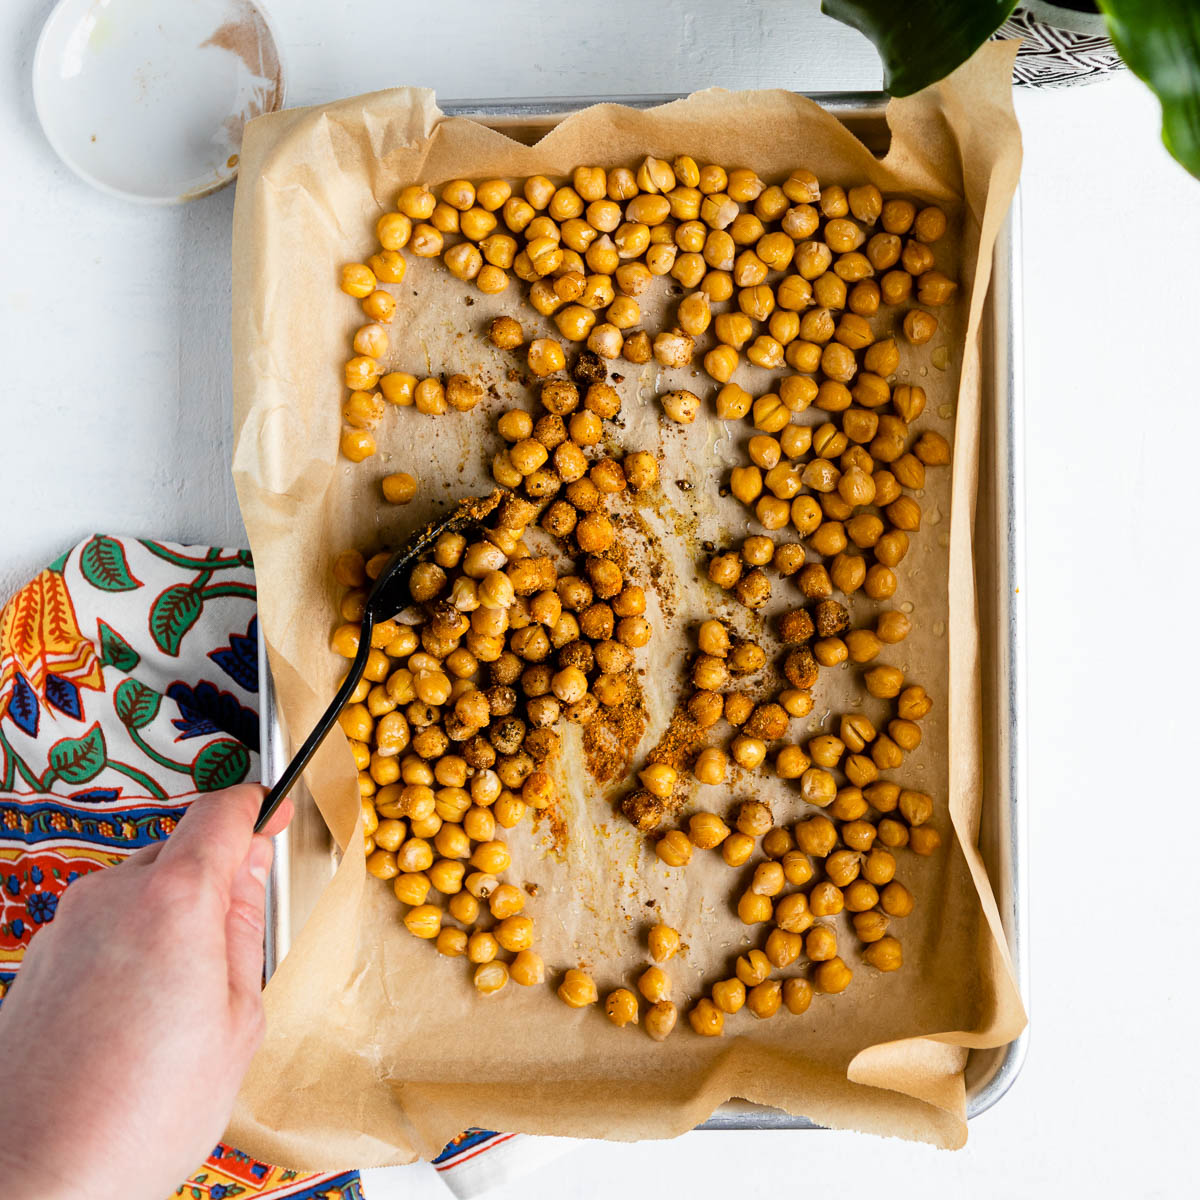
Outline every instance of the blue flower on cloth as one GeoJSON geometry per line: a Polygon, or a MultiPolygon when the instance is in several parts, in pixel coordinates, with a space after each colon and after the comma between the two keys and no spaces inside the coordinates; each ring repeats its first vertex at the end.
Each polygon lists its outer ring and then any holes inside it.
{"type": "Polygon", "coordinates": [[[166,694],[177,703],[181,716],[171,721],[180,732],[177,741],[224,732],[257,752],[259,743],[258,717],[254,711],[242,705],[232,693],[221,691],[212,682],[202,681],[193,686],[177,681],[168,686],[166,694]]]}
{"type": "Polygon", "coordinates": [[[20,882],[19,877],[15,874],[9,874],[5,879],[4,883],[5,889],[14,897],[20,894],[20,882]]]}
{"type": "Polygon", "coordinates": [[[209,1192],[210,1200],[223,1200],[229,1193],[225,1184],[213,1184],[209,1192]]]}
{"type": "Polygon", "coordinates": [[[38,890],[32,893],[27,897],[26,904],[27,913],[32,921],[36,924],[45,924],[53,919],[58,903],[58,896],[52,893],[38,890]]]}
{"type": "Polygon", "coordinates": [[[258,689],[257,617],[253,617],[250,622],[245,635],[231,633],[229,646],[211,650],[208,655],[226,674],[247,691],[256,693],[258,689]]]}

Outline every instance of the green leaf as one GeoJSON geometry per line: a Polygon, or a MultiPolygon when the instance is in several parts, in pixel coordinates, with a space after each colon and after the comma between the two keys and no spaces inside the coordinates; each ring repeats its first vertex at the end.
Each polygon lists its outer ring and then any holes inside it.
{"type": "Polygon", "coordinates": [[[139,664],[140,656],[117,632],[102,619],[98,619],[98,624],[102,665],[111,665],[126,673],[131,671],[139,664]]]}
{"type": "Polygon", "coordinates": [[[155,600],[149,616],[149,627],[156,644],[167,654],[177,657],[182,639],[202,613],[203,599],[199,591],[186,584],[176,584],[165,589],[155,600]]]}
{"type": "Polygon", "coordinates": [[[58,779],[71,784],[82,784],[96,777],[106,764],[107,752],[104,736],[97,722],[83,737],[75,739],[62,739],[50,748],[48,759],[51,771],[58,779]]]}
{"type": "Polygon", "coordinates": [[[132,729],[140,729],[151,723],[157,714],[161,704],[161,695],[136,679],[126,679],[117,689],[114,699],[114,706],[118,717],[124,725],[132,729]]]}
{"type": "Polygon", "coordinates": [[[1016,6],[1016,0],[837,0],[822,0],[821,11],[862,32],[874,43],[884,61],[884,88],[893,96],[906,96],[945,77],[969,58],[1006,20],[1016,6]]]}
{"type": "Polygon", "coordinates": [[[249,753],[244,745],[232,739],[222,739],[205,745],[191,765],[192,778],[199,791],[214,791],[234,785],[244,779],[248,772],[250,764],[249,753]]]}
{"type": "Polygon", "coordinates": [[[86,543],[81,554],[81,571],[87,581],[100,590],[111,592],[120,592],[134,590],[142,586],[141,581],[135,578],[130,571],[122,545],[115,538],[97,534],[86,543]]]}
{"type": "Polygon", "coordinates": [[[1162,138],[1168,150],[1192,175],[1200,179],[1200,8],[1194,0],[1099,0],[1099,6],[1104,12],[1112,41],[1131,70],[1151,87],[1163,106],[1162,138]]]}

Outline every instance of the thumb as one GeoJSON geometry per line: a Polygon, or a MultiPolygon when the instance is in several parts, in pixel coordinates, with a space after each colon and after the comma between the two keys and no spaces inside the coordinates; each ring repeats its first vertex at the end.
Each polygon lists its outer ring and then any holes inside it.
{"type": "Polygon", "coordinates": [[[249,1040],[256,1044],[262,1028],[262,1009],[261,994],[264,953],[266,882],[273,855],[273,845],[269,838],[257,834],[251,841],[249,849],[231,884],[230,902],[226,918],[226,944],[231,1013],[236,1025],[243,1028],[249,1040]]]}

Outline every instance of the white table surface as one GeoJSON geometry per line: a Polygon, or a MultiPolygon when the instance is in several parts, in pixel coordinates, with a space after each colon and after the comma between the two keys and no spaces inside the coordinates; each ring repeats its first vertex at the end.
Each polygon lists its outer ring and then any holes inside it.
{"type": "MultiPolygon", "coordinates": [[[[1200,1072],[1191,1023],[1200,982],[1192,894],[1195,782],[1190,704],[1197,658],[1190,620],[1169,616],[1198,589],[1193,462],[1200,435],[1195,292],[1200,250],[1200,191],[1159,145],[1157,105],[1129,76],[1093,88],[1017,97],[1026,143],[1024,182],[1027,391],[1030,823],[1032,880],[1033,1037],[1029,1061],[1010,1095],[972,1125],[968,1148],[952,1155],[898,1142],[827,1133],[703,1133],[662,1144],[586,1144],[509,1191],[528,1200],[633,1195],[717,1196],[881,1191],[892,1197],[1194,1195],[1193,1140],[1200,1072]]],[[[0,93],[0,361],[4,366],[0,524],[0,594],[92,530],[232,545],[244,539],[230,479],[229,255],[232,190],[176,210],[133,207],[90,190],[57,161],[36,124],[30,89],[30,58],[50,0],[4,0],[0,14],[5,66],[0,93]]],[[[880,73],[865,41],[799,0],[611,0],[602,6],[527,0],[418,6],[399,0],[272,0],[289,70],[289,102],[305,104],[400,83],[433,85],[445,97],[685,91],[710,84],[824,89],[876,87],[880,73]]],[[[427,1166],[368,1173],[369,1200],[446,1195],[427,1166]]]]}

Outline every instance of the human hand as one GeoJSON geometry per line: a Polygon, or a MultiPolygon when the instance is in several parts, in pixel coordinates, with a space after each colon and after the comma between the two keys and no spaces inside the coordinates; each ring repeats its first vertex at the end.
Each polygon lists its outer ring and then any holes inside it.
{"type": "MultiPolygon", "coordinates": [[[[0,1011],[0,1057],[9,1085],[0,1092],[0,1194],[42,1200],[98,1200],[135,1195],[157,1200],[170,1194],[213,1148],[227,1124],[242,1077],[263,1036],[262,982],[265,886],[273,843],[252,830],[264,793],[259,786],[243,785],[195,799],[168,840],[142,849],[116,867],[84,876],[67,887],[51,924],[36,934],[0,1011]]],[[[266,830],[277,833],[291,817],[291,802],[285,802],[266,830]]]]}

